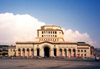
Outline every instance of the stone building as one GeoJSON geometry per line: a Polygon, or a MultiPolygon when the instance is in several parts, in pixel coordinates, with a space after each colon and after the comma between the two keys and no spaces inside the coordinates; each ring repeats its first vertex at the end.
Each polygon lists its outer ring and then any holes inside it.
{"type": "Polygon", "coordinates": [[[92,57],[93,55],[93,47],[88,44],[84,42],[65,42],[63,38],[64,33],[62,29],[61,28],[61,27],[53,25],[44,25],[46,26],[42,26],[40,30],[39,28],[37,31],[37,36],[35,41],[27,42],[16,42],[16,47],[15,49],[13,48],[15,51],[12,51],[12,48],[9,48],[9,56],[12,56],[10,54],[12,53],[10,52],[15,52],[16,54],[16,56],[20,56],[25,57],[25,56],[30,57],[36,57],[34,56],[43,57],[92,57]]]}
{"type": "Polygon", "coordinates": [[[0,57],[8,56],[8,45],[0,45],[0,57]]]}

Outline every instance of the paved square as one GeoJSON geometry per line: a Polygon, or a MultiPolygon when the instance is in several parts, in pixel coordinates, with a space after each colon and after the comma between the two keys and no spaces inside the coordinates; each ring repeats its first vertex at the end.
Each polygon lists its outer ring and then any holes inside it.
{"type": "Polygon", "coordinates": [[[45,58],[47,59],[41,58],[43,59],[0,59],[0,69],[100,69],[100,61],[99,61],[90,60],[92,61],[88,60],[90,61],[86,60],[87,61],[79,60],[76,61],[74,60],[58,59],[53,59],[45,58]]]}

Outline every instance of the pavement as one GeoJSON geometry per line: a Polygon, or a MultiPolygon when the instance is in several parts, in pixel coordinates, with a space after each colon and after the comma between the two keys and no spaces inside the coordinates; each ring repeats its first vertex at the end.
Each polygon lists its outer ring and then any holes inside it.
{"type": "Polygon", "coordinates": [[[88,59],[84,60],[80,59],[71,59],[57,58],[33,58],[29,59],[25,58],[0,58],[0,69],[100,69],[100,61],[96,61],[93,59],[88,59]]]}

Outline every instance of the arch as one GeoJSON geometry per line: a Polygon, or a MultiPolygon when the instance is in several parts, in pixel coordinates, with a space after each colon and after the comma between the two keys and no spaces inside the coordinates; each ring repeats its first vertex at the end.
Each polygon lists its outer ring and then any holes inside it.
{"type": "Polygon", "coordinates": [[[31,56],[34,56],[34,49],[32,47],[31,52],[31,56]]]}
{"type": "Polygon", "coordinates": [[[27,48],[27,51],[29,51],[29,48],[27,48]]]}
{"type": "Polygon", "coordinates": [[[69,59],[71,56],[71,49],[67,50],[69,51],[69,59]]]}
{"type": "Polygon", "coordinates": [[[44,55],[45,57],[49,57],[50,55],[50,48],[47,46],[45,46],[44,49],[44,55]]]}
{"type": "Polygon", "coordinates": [[[73,54],[75,58],[76,54],[75,52],[77,51],[74,49],[73,50],[73,54]]]}
{"type": "Polygon", "coordinates": [[[40,49],[38,47],[37,49],[37,56],[40,56],[39,52],[40,54],[40,49]]]}
{"type": "Polygon", "coordinates": [[[25,55],[25,49],[24,48],[22,49],[23,53],[23,58],[25,55]]]}
{"type": "Polygon", "coordinates": [[[18,51],[21,51],[19,47],[18,51]]]}
{"type": "Polygon", "coordinates": [[[67,52],[65,48],[64,51],[64,55],[67,56],[67,52]]]}

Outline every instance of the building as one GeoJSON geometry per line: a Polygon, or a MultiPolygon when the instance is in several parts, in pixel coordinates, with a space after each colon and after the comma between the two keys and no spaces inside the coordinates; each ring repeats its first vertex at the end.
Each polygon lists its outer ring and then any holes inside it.
{"type": "Polygon", "coordinates": [[[16,47],[17,46],[9,46],[8,49],[8,56],[16,56],[16,51],[15,53],[16,47]]]}
{"type": "Polygon", "coordinates": [[[8,45],[0,45],[0,57],[7,56],[8,56],[8,45]]]}
{"type": "Polygon", "coordinates": [[[13,55],[10,55],[11,53],[12,52],[16,54],[16,56],[21,56],[25,57],[25,56],[29,57],[33,57],[37,56],[42,57],[92,57],[93,55],[93,47],[88,44],[84,42],[65,42],[63,38],[64,33],[62,29],[61,28],[61,27],[53,25],[44,25],[46,26],[42,26],[40,30],[39,28],[37,31],[37,36],[35,41],[27,42],[16,42],[16,48],[9,48],[9,52],[9,56],[11,56],[13,55]]]}

